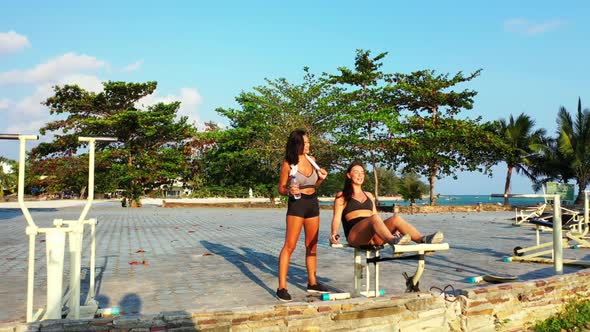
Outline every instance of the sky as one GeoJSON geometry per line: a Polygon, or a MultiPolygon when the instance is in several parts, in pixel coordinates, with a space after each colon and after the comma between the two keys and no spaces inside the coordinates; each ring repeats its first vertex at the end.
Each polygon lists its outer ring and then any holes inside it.
{"type": "MultiPolygon", "coordinates": [[[[100,91],[103,81],[143,82],[153,80],[159,82],[156,92],[141,102],[145,105],[176,100],[183,102],[179,112],[198,124],[210,121],[228,125],[228,120],[216,114],[215,109],[237,107],[235,96],[265,83],[264,79],[284,78],[295,83],[302,81],[304,67],[308,66],[313,73],[336,73],[340,66],[352,68],[356,49],[370,50],[374,55],[387,51],[381,70],[390,73],[409,73],[417,70],[432,69],[441,74],[469,73],[482,68],[481,76],[456,88],[478,90],[473,109],[461,112],[465,116],[491,121],[524,113],[535,119],[537,128],[543,128],[553,135],[556,129],[556,116],[560,105],[575,113],[579,96],[584,108],[589,107],[590,1],[578,1],[410,1],[195,1],[47,1],[35,2],[2,0],[0,15],[0,133],[38,134],[43,124],[57,119],[40,103],[50,96],[54,85],[77,84],[90,91],[100,91]]],[[[457,180],[446,178],[436,182],[435,192],[442,194],[487,194],[503,192],[506,164],[498,164],[490,177],[475,173],[459,173],[457,180]]],[[[513,177],[511,193],[532,193],[530,180],[518,175],[513,177]]],[[[1,141],[0,156],[17,159],[18,144],[13,141],[1,141]]]]}

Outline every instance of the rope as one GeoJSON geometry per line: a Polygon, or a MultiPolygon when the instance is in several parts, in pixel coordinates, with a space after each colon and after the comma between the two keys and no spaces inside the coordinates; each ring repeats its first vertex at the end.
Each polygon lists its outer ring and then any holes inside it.
{"type": "Polygon", "coordinates": [[[440,295],[444,295],[444,297],[445,301],[450,302],[454,302],[458,299],[455,295],[456,291],[452,285],[448,284],[442,289],[438,287],[434,286],[433,286],[428,290],[433,291],[435,290],[440,292],[440,295]]]}

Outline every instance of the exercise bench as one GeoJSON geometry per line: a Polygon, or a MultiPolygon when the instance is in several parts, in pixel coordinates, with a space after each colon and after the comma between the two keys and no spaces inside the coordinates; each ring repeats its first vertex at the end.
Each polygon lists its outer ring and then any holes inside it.
{"type": "MultiPolygon", "coordinates": [[[[416,259],[418,263],[417,269],[411,278],[405,271],[403,274],[406,280],[406,292],[419,292],[419,281],[423,273],[425,266],[425,256],[436,251],[449,249],[449,243],[431,244],[421,244],[399,245],[393,246],[393,257],[382,257],[379,250],[390,248],[389,244],[379,245],[369,245],[357,247],[344,243],[339,244],[329,244],[333,248],[354,248],[354,274],[353,281],[354,291],[353,296],[358,297],[362,296],[369,297],[378,297],[385,294],[379,287],[379,263],[383,261],[406,259],[416,259]],[[371,279],[369,265],[371,262],[374,266],[373,287],[371,290],[371,279]],[[362,286],[363,272],[366,279],[364,291],[362,286]],[[363,265],[363,255],[367,264],[363,265]],[[406,253],[416,253],[411,255],[402,255],[406,253]]],[[[325,300],[350,297],[349,293],[340,293],[344,296],[338,296],[338,294],[326,294],[321,298],[325,300]]]]}

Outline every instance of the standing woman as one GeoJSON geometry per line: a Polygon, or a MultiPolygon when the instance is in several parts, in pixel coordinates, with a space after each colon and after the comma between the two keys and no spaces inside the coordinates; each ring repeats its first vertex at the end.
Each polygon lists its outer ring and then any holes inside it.
{"type": "Polygon", "coordinates": [[[282,163],[278,188],[280,194],[289,196],[286,220],[286,232],[285,241],[279,257],[279,283],[276,295],[280,301],[291,301],[291,297],[287,290],[287,276],[291,255],[296,247],[302,226],[305,231],[306,263],[308,278],[307,292],[326,292],[328,288],[316,281],[316,267],[317,259],[316,255],[319,229],[319,204],[315,188],[328,176],[326,170],[314,167],[315,159],[309,156],[310,146],[309,139],[305,131],[300,129],[291,132],[286,147],[285,159],[282,163]],[[296,185],[292,182],[294,178],[296,185]]]}

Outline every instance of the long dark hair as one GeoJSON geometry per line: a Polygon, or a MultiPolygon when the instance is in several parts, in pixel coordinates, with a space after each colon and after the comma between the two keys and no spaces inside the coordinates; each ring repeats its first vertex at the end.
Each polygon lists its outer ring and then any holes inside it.
{"type": "Polygon", "coordinates": [[[300,129],[296,129],[290,133],[286,146],[285,160],[291,165],[296,165],[299,161],[299,155],[303,153],[304,149],[304,140],[303,136],[306,136],[307,134],[304,130],[300,129]]]}
{"type": "MultiPolygon", "coordinates": [[[[352,181],[349,177],[345,175],[344,188],[343,186],[342,195],[343,196],[345,201],[347,202],[351,199],[353,192],[352,181]]],[[[350,173],[353,167],[357,166],[361,166],[364,170],[365,168],[363,164],[359,161],[353,161],[347,169],[346,174],[350,173]]]]}

